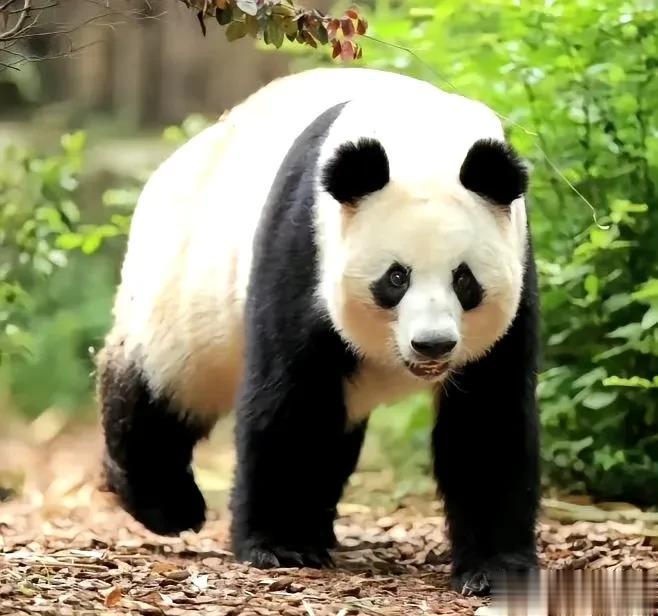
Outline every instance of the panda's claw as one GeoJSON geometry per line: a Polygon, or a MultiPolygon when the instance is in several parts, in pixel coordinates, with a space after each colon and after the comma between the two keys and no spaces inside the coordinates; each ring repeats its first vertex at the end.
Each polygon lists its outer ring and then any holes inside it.
{"type": "Polygon", "coordinates": [[[323,549],[316,550],[309,550],[305,555],[304,562],[307,567],[320,569],[325,568],[334,568],[335,566],[332,558],[328,551],[323,549]]]}
{"type": "Polygon", "coordinates": [[[537,570],[537,560],[535,554],[519,552],[500,555],[492,559],[483,560],[479,563],[464,568],[458,567],[460,573],[453,574],[452,585],[453,589],[467,596],[489,596],[495,588],[505,582],[522,582],[537,570]]]}
{"type": "Polygon", "coordinates": [[[266,546],[257,544],[238,552],[238,560],[249,563],[254,567],[264,569],[286,567],[294,567],[301,568],[306,567],[319,569],[324,568],[333,568],[333,561],[327,550],[314,548],[302,549],[291,549],[281,546],[266,546]]]}
{"type": "Polygon", "coordinates": [[[454,587],[462,594],[466,596],[484,596],[490,594],[491,590],[491,581],[485,571],[479,571],[472,574],[466,574],[455,581],[454,587]]]}
{"type": "Polygon", "coordinates": [[[254,548],[251,552],[249,558],[248,556],[249,561],[254,567],[262,569],[277,568],[281,567],[281,562],[275,554],[274,552],[264,549],[254,548]]]}

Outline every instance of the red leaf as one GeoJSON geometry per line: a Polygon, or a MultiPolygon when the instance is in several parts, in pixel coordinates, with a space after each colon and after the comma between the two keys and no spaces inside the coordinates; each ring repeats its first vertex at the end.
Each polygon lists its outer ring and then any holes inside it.
{"type": "Polygon", "coordinates": [[[327,30],[331,38],[335,38],[334,37],[337,31],[340,27],[340,21],[337,19],[332,19],[327,25],[327,30]]]}
{"type": "Polygon", "coordinates": [[[334,40],[332,54],[332,59],[336,59],[341,53],[341,46],[339,42],[334,40]]]}
{"type": "Polygon", "coordinates": [[[365,34],[365,33],[367,29],[367,21],[363,18],[362,18],[357,21],[357,29],[356,29],[358,34],[361,35],[365,34]]]}
{"type": "Polygon", "coordinates": [[[317,43],[310,33],[306,31],[304,31],[303,35],[305,40],[307,44],[314,48],[317,48],[317,43]]]}
{"type": "Polygon", "coordinates": [[[350,9],[345,12],[346,16],[354,20],[358,19],[359,17],[357,12],[353,9],[350,9]]]}
{"type": "Polygon", "coordinates": [[[345,36],[349,38],[354,35],[355,31],[353,22],[349,19],[342,19],[340,23],[341,23],[341,28],[345,36]]]}
{"type": "Polygon", "coordinates": [[[351,41],[344,41],[341,45],[341,49],[340,54],[342,61],[346,61],[354,58],[354,50],[351,41]]]}

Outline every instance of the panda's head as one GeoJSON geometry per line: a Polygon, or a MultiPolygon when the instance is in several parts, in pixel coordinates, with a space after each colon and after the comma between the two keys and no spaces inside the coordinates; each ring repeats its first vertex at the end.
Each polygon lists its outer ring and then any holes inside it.
{"type": "Polygon", "coordinates": [[[429,128],[423,134],[413,133],[413,126],[375,126],[356,137],[349,117],[331,129],[320,159],[319,194],[317,217],[320,257],[320,294],[335,327],[359,355],[377,362],[406,368],[416,377],[429,381],[441,380],[450,371],[483,355],[505,332],[515,316],[521,295],[526,244],[526,216],[524,198],[527,182],[526,168],[504,138],[496,123],[478,107],[474,118],[443,124],[443,131],[429,128]]]}

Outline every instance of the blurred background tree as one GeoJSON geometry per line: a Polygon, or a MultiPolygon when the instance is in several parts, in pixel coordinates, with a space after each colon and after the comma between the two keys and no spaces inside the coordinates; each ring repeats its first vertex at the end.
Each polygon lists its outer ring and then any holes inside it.
{"type": "MultiPolygon", "coordinates": [[[[568,0],[558,3],[487,0],[474,4],[457,0],[375,0],[362,10],[370,22],[358,65],[401,71],[486,102],[502,115],[510,137],[532,166],[531,217],[542,290],[544,358],[539,390],[544,431],[543,452],[546,488],[650,505],[658,501],[658,217],[656,206],[658,171],[658,88],[655,75],[658,62],[658,14],[654,1],[568,0]]],[[[1,73],[0,141],[15,143],[0,156],[0,193],[3,263],[1,274],[0,318],[4,411],[34,415],[55,404],[73,414],[90,411],[91,369],[90,349],[98,346],[109,321],[109,309],[131,207],[149,170],[172,149],[264,82],[284,73],[331,62],[329,54],[284,41],[279,53],[266,53],[246,38],[230,45],[220,33],[201,38],[192,19],[182,26],[180,8],[171,4],[166,15],[102,33],[101,42],[87,56],[47,65],[30,65],[19,75],[1,73]],[[24,226],[40,240],[24,246],[24,226]],[[59,134],[79,130],[63,140],[55,151],[59,134]],[[17,149],[16,142],[29,144],[28,150],[17,149]]],[[[373,429],[402,481],[400,491],[419,490],[429,476],[427,441],[432,412],[422,396],[374,414],[373,429]]],[[[350,4],[315,6],[342,15],[350,4]]]]}

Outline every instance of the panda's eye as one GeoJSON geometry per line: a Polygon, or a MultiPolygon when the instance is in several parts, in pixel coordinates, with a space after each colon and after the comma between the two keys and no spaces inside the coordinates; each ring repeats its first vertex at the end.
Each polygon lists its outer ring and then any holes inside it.
{"type": "Polygon", "coordinates": [[[377,305],[385,309],[391,309],[397,306],[404,296],[409,288],[411,271],[410,268],[395,262],[379,278],[370,284],[370,289],[377,305]]]}
{"type": "Polygon", "coordinates": [[[464,311],[472,310],[480,304],[484,295],[483,290],[474,276],[467,264],[463,263],[453,271],[453,288],[458,299],[464,311]]]}
{"type": "Polygon", "coordinates": [[[403,287],[407,284],[409,276],[408,271],[400,266],[393,266],[389,271],[389,280],[392,286],[399,288],[403,287]]]}

